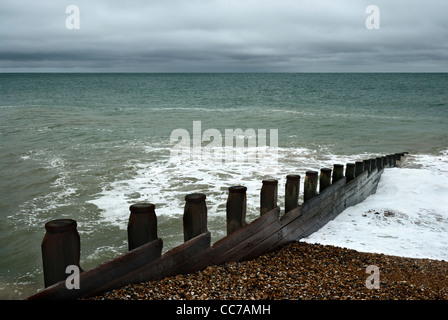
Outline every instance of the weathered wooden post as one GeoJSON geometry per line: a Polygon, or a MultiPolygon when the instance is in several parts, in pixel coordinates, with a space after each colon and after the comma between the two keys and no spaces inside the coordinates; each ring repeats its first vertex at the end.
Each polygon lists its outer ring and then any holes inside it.
{"type": "Polygon", "coordinates": [[[390,167],[391,163],[391,159],[390,155],[386,155],[385,158],[385,163],[386,163],[385,167],[390,167]]]}
{"type": "Polygon", "coordinates": [[[331,177],[332,169],[328,168],[321,168],[321,171],[319,181],[319,192],[321,192],[329,186],[331,185],[331,177]]]}
{"type": "Polygon", "coordinates": [[[299,202],[300,182],[300,175],[296,175],[292,174],[293,175],[287,175],[287,179],[285,187],[285,213],[286,213],[292,210],[297,207],[299,202]]]}
{"type": "Polygon", "coordinates": [[[377,159],[377,167],[379,170],[383,168],[384,167],[383,158],[384,157],[379,157],[375,158],[377,159]]]}
{"type": "Polygon", "coordinates": [[[396,167],[397,156],[398,155],[394,154],[389,155],[391,156],[392,161],[391,165],[392,167],[396,167]]]}
{"type": "Polygon", "coordinates": [[[138,203],[130,206],[130,214],[127,228],[128,236],[128,249],[131,250],[151,241],[157,239],[157,218],[155,212],[155,205],[150,203],[138,203]]]}
{"type": "Polygon", "coordinates": [[[382,170],[385,166],[386,168],[387,163],[386,162],[386,158],[387,157],[383,156],[379,158],[381,158],[379,161],[380,166],[381,164],[381,168],[382,170]]]}
{"type": "Polygon", "coordinates": [[[317,171],[309,170],[310,171],[306,171],[306,174],[304,184],[304,202],[305,202],[310,199],[317,195],[318,174],[318,172],[317,171]]]}
{"type": "Polygon", "coordinates": [[[375,158],[371,159],[370,158],[371,171],[375,170],[377,167],[377,159],[375,158]]]}
{"type": "Polygon", "coordinates": [[[344,165],[340,164],[334,164],[333,171],[332,182],[333,184],[337,181],[343,178],[344,176],[344,165]]]}
{"type": "Polygon", "coordinates": [[[364,172],[364,162],[362,161],[356,161],[355,164],[355,177],[357,177],[364,172]]]}
{"type": "Polygon", "coordinates": [[[81,271],[80,264],[80,237],[77,231],[77,221],[70,219],[59,219],[50,221],[45,224],[46,233],[44,237],[41,245],[43,265],[44,281],[45,287],[48,287],[58,282],[65,280],[69,274],[66,273],[66,268],[70,265],[77,266],[81,271]]]}
{"type": "Polygon", "coordinates": [[[353,180],[355,177],[355,163],[347,163],[346,166],[346,176],[347,182],[353,180]]]}
{"type": "Polygon", "coordinates": [[[229,193],[226,205],[227,234],[228,235],[241,228],[246,224],[245,217],[246,219],[246,206],[247,202],[246,195],[247,187],[241,186],[233,186],[229,188],[229,193]]]}
{"type": "Polygon", "coordinates": [[[207,195],[200,193],[193,193],[185,196],[186,203],[184,208],[183,223],[184,237],[184,241],[187,241],[203,233],[207,232],[207,209],[205,201],[207,195]]]}
{"type": "Polygon", "coordinates": [[[265,179],[267,180],[262,180],[262,186],[260,196],[260,215],[262,215],[277,207],[278,185],[278,180],[272,179],[265,179]]]}
{"type": "Polygon", "coordinates": [[[393,159],[391,155],[390,154],[386,156],[387,158],[387,163],[389,168],[392,167],[393,167],[393,159]]]}
{"type": "Polygon", "coordinates": [[[369,171],[370,173],[371,169],[371,164],[370,160],[363,160],[364,166],[364,171],[369,171]]]}

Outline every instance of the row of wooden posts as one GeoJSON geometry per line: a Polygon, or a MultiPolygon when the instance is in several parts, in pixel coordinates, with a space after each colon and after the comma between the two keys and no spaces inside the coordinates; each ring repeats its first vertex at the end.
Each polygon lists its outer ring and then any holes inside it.
{"type": "MultiPolygon", "coordinates": [[[[80,264],[80,237],[77,231],[77,221],[70,219],[59,219],[50,221],[45,224],[46,233],[42,242],[42,251],[44,282],[46,288],[67,278],[66,268],[70,265],[76,265],[82,271],[80,264]]],[[[158,239],[157,232],[157,217],[155,211],[155,205],[151,203],[137,203],[130,206],[130,213],[127,231],[128,235],[128,249],[132,250],[154,240],[158,239]]],[[[201,193],[193,193],[185,196],[185,204],[183,218],[183,225],[184,241],[187,241],[207,231],[207,216],[206,195],[201,193]]],[[[332,184],[344,177],[344,164],[335,164],[333,168],[321,168],[320,173],[312,170],[306,171],[304,183],[303,201],[306,202],[318,194],[318,183],[320,193],[332,184]]],[[[227,234],[231,234],[246,225],[246,194],[247,188],[243,186],[230,186],[226,206],[227,234]]],[[[381,157],[346,164],[345,177],[348,182],[366,171],[371,171],[377,168],[394,167],[405,153],[397,153],[381,157]]],[[[273,179],[267,179],[262,181],[260,197],[260,216],[277,207],[278,181],[273,179]]],[[[300,175],[293,174],[286,177],[285,194],[285,214],[299,205],[300,182],[300,175]]]]}

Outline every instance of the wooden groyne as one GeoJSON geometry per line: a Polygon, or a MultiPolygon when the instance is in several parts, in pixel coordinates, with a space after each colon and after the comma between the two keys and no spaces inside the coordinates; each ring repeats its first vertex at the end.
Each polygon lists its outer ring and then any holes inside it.
{"type": "Polygon", "coordinates": [[[69,219],[52,220],[45,225],[46,231],[42,244],[42,253],[45,284],[46,288],[27,299],[74,299],[96,295],[112,289],[135,283],[160,279],[169,276],[194,272],[211,265],[219,265],[228,262],[249,260],[291,242],[306,237],[319,229],[347,208],[359,203],[375,192],[384,168],[399,166],[406,158],[406,153],[397,153],[344,165],[335,164],[333,168],[323,168],[319,171],[307,171],[303,184],[304,201],[299,205],[299,197],[301,177],[295,174],[288,175],[285,187],[285,213],[280,216],[280,209],[277,204],[278,190],[278,181],[271,179],[262,181],[260,196],[260,217],[249,223],[245,222],[246,212],[246,186],[230,186],[226,207],[227,236],[211,245],[211,235],[207,228],[207,216],[206,195],[199,193],[186,195],[183,219],[184,243],[162,254],[163,241],[157,235],[157,221],[155,204],[143,203],[131,204],[128,228],[128,237],[129,251],[112,260],[85,271],[80,268],[80,238],[76,230],[76,221],[69,219]],[[79,268],[80,272],[77,279],[72,279],[79,284],[74,286],[66,284],[69,278],[67,266],[79,268]]]}

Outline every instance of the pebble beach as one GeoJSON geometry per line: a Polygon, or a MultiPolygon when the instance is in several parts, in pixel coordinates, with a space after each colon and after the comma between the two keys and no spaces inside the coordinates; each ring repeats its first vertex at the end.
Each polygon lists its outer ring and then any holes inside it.
{"type": "Polygon", "coordinates": [[[293,242],[275,251],[263,255],[253,260],[242,262],[232,262],[217,266],[211,266],[194,273],[169,277],[159,280],[125,286],[88,299],[93,300],[281,300],[285,299],[292,300],[448,300],[448,261],[409,258],[373,253],[364,253],[349,249],[328,245],[312,244],[301,242],[293,242]]]}

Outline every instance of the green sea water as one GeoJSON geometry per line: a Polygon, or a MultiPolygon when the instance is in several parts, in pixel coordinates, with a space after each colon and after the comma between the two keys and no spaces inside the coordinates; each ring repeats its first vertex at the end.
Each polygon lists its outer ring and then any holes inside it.
{"type": "Polygon", "coordinates": [[[130,204],[141,201],[154,202],[158,216],[159,236],[164,240],[164,251],[182,242],[182,215],[185,194],[203,191],[207,196],[209,227],[214,242],[225,235],[225,203],[228,186],[240,184],[248,185],[248,221],[257,216],[261,180],[267,177],[278,178],[283,184],[286,174],[295,173],[303,175],[306,170],[319,168],[339,162],[343,163],[372,155],[380,155],[404,151],[436,158],[446,158],[448,146],[448,74],[240,74],[0,74],[0,298],[23,299],[43,287],[40,244],[45,233],[44,222],[63,217],[77,219],[81,242],[81,265],[86,269],[113,258],[127,250],[126,227],[130,204]],[[266,173],[255,163],[170,163],[170,153],[175,145],[170,139],[173,130],[183,129],[193,135],[193,121],[201,121],[201,130],[215,129],[224,135],[226,129],[276,129],[278,133],[277,166],[266,173]]]}

